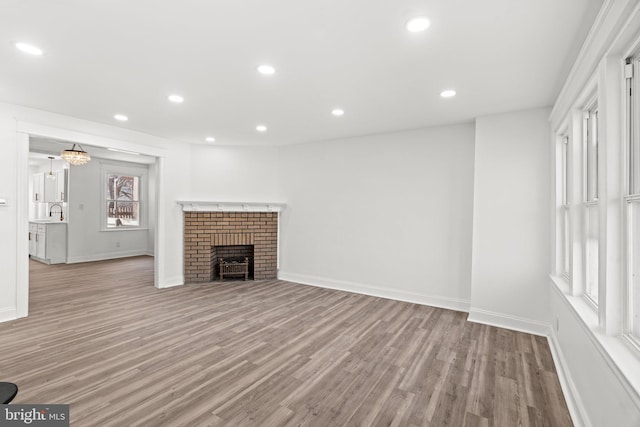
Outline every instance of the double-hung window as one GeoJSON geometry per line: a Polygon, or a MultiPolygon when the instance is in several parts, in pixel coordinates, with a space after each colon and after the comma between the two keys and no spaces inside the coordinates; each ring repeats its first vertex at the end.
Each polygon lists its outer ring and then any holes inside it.
{"type": "Polygon", "coordinates": [[[114,174],[107,174],[107,228],[126,227],[140,227],[140,177],[114,174]]]}
{"type": "Polygon", "coordinates": [[[560,227],[559,231],[560,243],[560,258],[559,273],[567,280],[569,276],[570,264],[570,208],[568,197],[569,190],[568,179],[569,140],[567,136],[561,137],[560,158],[560,208],[559,217],[560,227]]]}
{"type": "Polygon", "coordinates": [[[626,305],[627,317],[627,335],[640,347],[640,82],[633,75],[634,67],[637,71],[640,59],[629,60],[626,67],[627,87],[627,124],[626,187],[625,198],[626,210],[625,214],[626,222],[625,230],[627,246],[626,266],[627,274],[627,301],[626,305]]]}
{"type": "Polygon", "coordinates": [[[585,270],[585,294],[592,303],[598,305],[599,245],[599,238],[600,234],[599,219],[598,180],[598,110],[595,104],[585,112],[583,124],[584,183],[584,237],[583,235],[585,270]]]}
{"type": "Polygon", "coordinates": [[[127,166],[105,162],[102,167],[103,193],[102,230],[106,231],[145,228],[146,224],[146,190],[148,171],[146,165],[127,166]]]}

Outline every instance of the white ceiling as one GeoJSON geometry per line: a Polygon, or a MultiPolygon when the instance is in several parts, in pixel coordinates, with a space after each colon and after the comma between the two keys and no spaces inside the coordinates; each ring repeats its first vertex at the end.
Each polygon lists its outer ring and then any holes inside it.
{"type": "Polygon", "coordinates": [[[0,100],[122,127],[188,143],[204,143],[205,136],[215,136],[217,144],[289,144],[471,121],[481,115],[552,105],[603,0],[331,0],[313,1],[287,0],[1,0],[0,5],[0,100]],[[403,28],[408,18],[420,15],[429,16],[432,25],[425,33],[409,33],[403,28]],[[32,57],[13,48],[18,40],[34,44],[45,50],[44,56],[32,57]],[[264,62],[273,65],[277,71],[273,76],[259,75],[255,68],[264,62]],[[166,97],[174,92],[185,96],[184,104],[171,104],[166,97]],[[459,93],[453,99],[442,99],[438,93],[452,87],[459,93]],[[112,119],[115,112],[129,115],[129,121],[121,124],[112,119]],[[334,106],[347,111],[340,119],[330,115],[334,106]],[[255,131],[257,123],[269,126],[264,135],[255,131]]]}

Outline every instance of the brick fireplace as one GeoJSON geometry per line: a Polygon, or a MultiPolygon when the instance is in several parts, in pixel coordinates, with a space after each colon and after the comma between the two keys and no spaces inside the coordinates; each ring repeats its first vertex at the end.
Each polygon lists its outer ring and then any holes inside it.
{"type": "Polygon", "coordinates": [[[200,211],[204,208],[200,206],[193,210],[184,202],[178,202],[183,204],[184,216],[184,275],[185,283],[211,282],[218,279],[218,264],[221,257],[239,256],[248,256],[250,265],[249,277],[256,280],[277,278],[278,212],[247,211],[214,211],[216,207],[210,211],[200,211]]]}

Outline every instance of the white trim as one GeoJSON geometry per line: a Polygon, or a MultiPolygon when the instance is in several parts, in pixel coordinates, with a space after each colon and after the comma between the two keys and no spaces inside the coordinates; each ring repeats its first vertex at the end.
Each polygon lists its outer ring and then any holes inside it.
{"type": "MultiPolygon", "coordinates": [[[[155,147],[101,137],[89,134],[21,121],[16,121],[16,135],[26,134],[27,143],[29,135],[34,135],[77,142],[106,148],[110,146],[116,148],[128,149],[145,155],[156,156],[157,173],[156,198],[156,210],[157,219],[154,234],[155,245],[154,268],[154,286],[159,287],[161,282],[167,282],[164,278],[164,264],[165,260],[164,241],[164,227],[165,210],[162,203],[164,199],[162,191],[163,177],[163,157],[167,154],[166,150],[155,147]]],[[[25,253],[25,258],[22,262],[18,257],[17,265],[16,290],[17,295],[25,295],[23,305],[18,304],[19,313],[22,317],[28,314],[29,275],[28,268],[28,241],[19,237],[26,236],[28,232],[28,205],[29,199],[26,184],[28,180],[28,153],[29,147],[26,143],[22,150],[26,150],[26,154],[22,153],[18,145],[18,174],[22,169],[24,177],[18,176],[16,203],[18,207],[17,223],[16,228],[19,233],[16,246],[16,254],[25,253]],[[20,216],[20,205],[24,211],[20,216]]]]}
{"type": "Polygon", "coordinates": [[[0,309],[0,322],[4,322],[14,320],[18,318],[16,310],[12,308],[7,308],[3,309],[0,309]]]}
{"type": "Polygon", "coordinates": [[[28,317],[29,307],[29,252],[27,236],[29,231],[28,215],[29,189],[28,191],[29,169],[28,165],[29,159],[29,135],[18,132],[16,135],[16,150],[17,154],[16,163],[17,174],[16,175],[16,231],[17,235],[16,242],[16,297],[15,316],[19,317],[28,317]]]}
{"type": "Polygon", "coordinates": [[[589,339],[609,368],[611,372],[618,380],[636,406],[640,411],[640,378],[637,367],[640,363],[640,357],[626,345],[622,336],[607,336],[597,330],[597,316],[583,298],[569,296],[564,293],[554,277],[550,276],[552,282],[551,287],[560,297],[581,327],[584,333],[589,339]]]}
{"type": "Polygon", "coordinates": [[[470,301],[461,299],[415,293],[399,290],[392,290],[358,283],[343,281],[320,277],[283,272],[278,272],[278,279],[300,284],[361,294],[430,306],[448,309],[456,311],[468,312],[470,305],[470,301]]]}
{"type": "MultiPolygon", "coordinates": [[[[164,236],[165,219],[164,210],[164,195],[162,190],[164,187],[164,167],[165,159],[157,156],[155,168],[155,207],[154,211],[155,215],[154,228],[153,232],[154,236],[154,286],[157,288],[163,288],[165,283],[171,283],[165,276],[165,247],[164,242],[160,239],[160,235],[164,236]]],[[[183,284],[185,280],[181,277],[179,281],[183,284]]],[[[179,227],[183,228],[182,223],[179,227]]],[[[185,270],[184,267],[180,270],[185,270]]]]}
{"type": "MultiPolygon", "coordinates": [[[[627,18],[621,26],[622,29],[617,36],[612,44],[617,54],[618,53],[622,53],[622,57],[626,58],[634,56],[640,49],[640,35],[637,30],[640,25],[640,3],[636,2],[635,8],[627,14],[627,18]]],[[[636,68],[635,73],[639,72],[636,68]]]]}
{"type": "Polygon", "coordinates": [[[344,291],[384,298],[471,313],[467,320],[472,322],[485,324],[547,337],[550,327],[548,323],[477,309],[471,309],[469,300],[422,294],[398,290],[392,290],[363,284],[320,277],[279,271],[278,279],[300,284],[344,291]]]}
{"type": "Polygon", "coordinates": [[[181,286],[185,284],[184,279],[181,275],[180,277],[175,277],[169,278],[164,282],[159,284],[156,288],[161,289],[169,288],[177,286],[181,286]]]}
{"type": "Polygon", "coordinates": [[[569,367],[563,354],[554,328],[550,328],[548,338],[549,345],[556,370],[567,406],[571,416],[573,423],[575,427],[592,427],[588,414],[580,397],[580,395],[571,375],[569,367]]]}
{"type": "Polygon", "coordinates": [[[88,262],[100,261],[112,259],[132,257],[137,256],[144,256],[148,255],[147,250],[131,250],[133,251],[113,252],[107,252],[98,254],[78,256],[74,257],[69,257],[67,260],[67,264],[81,263],[88,262]]]}
{"type": "Polygon", "coordinates": [[[126,226],[119,226],[121,227],[111,228],[102,228],[98,230],[101,232],[111,232],[130,231],[148,231],[149,229],[148,227],[126,226]]]}
{"type": "Polygon", "coordinates": [[[281,216],[280,211],[277,216],[277,221],[276,242],[276,270],[278,271],[280,270],[281,248],[281,216]]]}
{"type": "Polygon", "coordinates": [[[105,148],[113,148],[130,151],[150,156],[160,157],[166,155],[166,150],[161,148],[126,141],[125,139],[115,139],[98,136],[80,132],[27,122],[19,121],[17,124],[17,131],[21,132],[34,136],[38,136],[66,141],[73,143],[85,144],[105,148]]]}
{"type": "Polygon", "coordinates": [[[182,210],[186,212],[280,212],[286,207],[286,203],[276,202],[235,202],[213,201],[177,201],[178,205],[182,205],[182,210]]]}
{"type": "Polygon", "coordinates": [[[550,117],[552,129],[557,130],[562,122],[573,106],[574,102],[588,85],[587,83],[594,75],[601,60],[625,31],[627,25],[638,12],[637,0],[605,0],[585,40],[553,107],[550,117]]]}
{"type": "Polygon", "coordinates": [[[627,58],[631,61],[627,65],[625,61],[624,109],[622,115],[624,123],[624,146],[622,152],[623,162],[623,195],[624,205],[622,211],[622,249],[623,281],[622,294],[626,301],[622,308],[622,332],[626,337],[628,344],[636,352],[640,351],[640,342],[633,336],[634,320],[633,322],[634,310],[633,304],[634,296],[634,286],[633,281],[634,269],[634,246],[633,234],[639,230],[634,230],[633,223],[634,204],[640,202],[640,188],[636,188],[636,174],[640,164],[636,165],[637,156],[636,152],[640,147],[637,143],[640,136],[640,120],[637,116],[640,104],[640,78],[633,76],[635,67],[636,72],[640,71],[640,58],[636,55],[627,58]],[[629,65],[632,69],[628,72],[629,65]]]}
{"type": "Polygon", "coordinates": [[[546,337],[551,326],[547,323],[538,321],[500,313],[475,308],[471,308],[467,321],[508,329],[546,337]]]}

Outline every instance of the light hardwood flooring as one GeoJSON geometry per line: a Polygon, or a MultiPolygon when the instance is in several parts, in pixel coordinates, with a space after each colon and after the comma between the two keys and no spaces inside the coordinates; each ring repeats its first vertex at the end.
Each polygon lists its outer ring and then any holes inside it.
{"type": "Polygon", "coordinates": [[[468,322],[465,313],[279,281],[213,283],[158,290],[153,287],[153,260],[147,256],[94,263],[47,266],[31,261],[30,317],[0,324],[0,380],[16,382],[21,389],[14,403],[70,403],[72,426],[295,426],[304,425],[323,426],[571,426],[571,422],[545,338],[468,322]]]}

